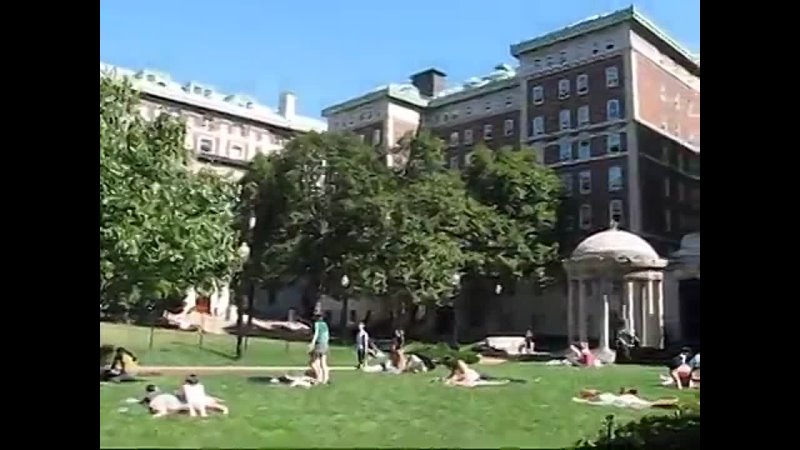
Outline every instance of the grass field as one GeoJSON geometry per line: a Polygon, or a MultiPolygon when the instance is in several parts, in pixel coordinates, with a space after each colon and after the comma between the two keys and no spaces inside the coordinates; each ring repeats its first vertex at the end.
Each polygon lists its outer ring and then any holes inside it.
{"type": "MultiPolygon", "coordinates": [[[[158,420],[151,419],[144,408],[123,403],[127,397],[140,397],[144,384],[100,385],[100,447],[407,447],[562,447],[596,434],[605,416],[613,413],[621,423],[636,419],[646,413],[583,405],[572,402],[571,397],[584,387],[615,391],[622,386],[637,386],[645,398],[677,395],[687,403],[697,403],[698,391],[679,392],[658,386],[657,375],[661,369],[630,366],[615,366],[589,370],[565,367],[550,367],[533,363],[507,363],[494,366],[481,366],[480,370],[491,375],[528,379],[527,384],[471,389],[450,388],[429,381],[444,372],[399,376],[353,372],[333,372],[333,385],[308,389],[292,389],[256,383],[245,374],[206,375],[201,377],[209,392],[224,398],[232,411],[230,416],[193,420],[186,417],[174,417],[158,420]]],[[[103,325],[100,330],[105,342],[127,346],[139,352],[144,364],[194,365],[199,364],[221,365],[232,364],[228,357],[196,348],[196,337],[166,332],[157,337],[155,350],[147,353],[147,330],[103,325]]],[[[255,365],[300,364],[305,363],[305,348],[303,343],[292,344],[288,353],[282,342],[259,340],[251,343],[251,351],[241,364],[255,365]]],[[[232,351],[233,337],[205,337],[207,347],[228,354],[232,351]]],[[[331,357],[331,365],[351,365],[352,355],[350,349],[335,349],[331,357]]],[[[153,378],[153,382],[165,389],[175,389],[181,380],[174,376],[153,378]]]]}
{"type": "MultiPolygon", "coordinates": [[[[100,344],[126,347],[138,357],[143,365],[154,366],[170,365],[175,366],[205,365],[210,366],[240,365],[245,366],[273,366],[304,365],[308,363],[307,344],[303,342],[289,342],[259,338],[250,338],[248,346],[242,359],[238,360],[234,358],[236,337],[229,335],[204,335],[202,348],[199,344],[199,337],[197,333],[155,328],[152,351],[149,347],[150,328],[104,323],[100,323],[100,344]]],[[[343,364],[346,360],[348,365],[355,365],[353,349],[346,347],[331,347],[331,357],[343,364]]]]}

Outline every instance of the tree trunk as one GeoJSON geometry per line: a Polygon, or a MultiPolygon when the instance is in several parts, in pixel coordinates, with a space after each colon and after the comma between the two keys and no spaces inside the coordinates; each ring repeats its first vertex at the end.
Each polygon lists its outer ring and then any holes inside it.
{"type": "Polygon", "coordinates": [[[309,318],[313,315],[319,296],[319,278],[316,274],[307,276],[307,281],[302,295],[303,317],[309,318]]]}
{"type": "Polygon", "coordinates": [[[236,326],[237,331],[236,346],[235,355],[236,359],[241,359],[243,352],[243,340],[244,336],[243,329],[244,323],[243,319],[244,301],[243,294],[240,286],[236,294],[237,317],[236,326]]]}
{"type": "Polygon", "coordinates": [[[340,312],[339,325],[340,335],[341,339],[345,339],[347,337],[349,305],[349,298],[347,295],[343,295],[341,302],[342,307],[340,312]]]}
{"type": "Polygon", "coordinates": [[[254,307],[255,287],[255,283],[249,281],[248,296],[248,305],[247,309],[248,313],[248,317],[246,329],[245,342],[245,350],[247,349],[249,342],[249,337],[252,331],[252,327],[254,307]]]}

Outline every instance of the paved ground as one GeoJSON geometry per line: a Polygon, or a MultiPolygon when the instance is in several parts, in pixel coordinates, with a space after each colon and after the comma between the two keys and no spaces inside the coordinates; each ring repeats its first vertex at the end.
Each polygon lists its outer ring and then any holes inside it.
{"type": "MultiPolygon", "coordinates": [[[[302,371],[307,369],[307,366],[141,366],[136,369],[136,373],[140,374],[157,373],[219,373],[242,372],[277,372],[302,371]]],[[[344,371],[355,370],[355,367],[338,366],[336,367],[330,367],[330,370],[337,371],[344,371]]]]}

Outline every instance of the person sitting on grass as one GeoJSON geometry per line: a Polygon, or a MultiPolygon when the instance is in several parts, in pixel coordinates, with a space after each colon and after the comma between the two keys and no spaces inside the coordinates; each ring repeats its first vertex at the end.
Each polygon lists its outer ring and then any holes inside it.
{"type": "Polygon", "coordinates": [[[590,351],[588,342],[584,341],[579,342],[579,343],[571,345],[570,349],[572,353],[572,359],[576,365],[583,367],[595,367],[597,363],[595,355],[590,351]]]}
{"type": "Polygon", "coordinates": [[[101,368],[100,373],[100,380],[106,382],[110,381],[116,383],[138,381],[135,377],[131,376],[128,371],[137,367],[138,360],[135,355],[123,347],[117,347],[114,352],[114,356],[111,362],[108,366],[101,368]]]}
{"type": "Polygon", "coordinates": [[[692,368],[688,363],[689,356],[691,355],[691,348],[687,347],[684,347],[679,354],[670,360],[668,366],[668,376],[660,376],[663,386],[675,385],[680,391],[685,387],[694,387],[694,384],[691,379],[692,372],[692,368]]]}
{"type": "Polygon", "coordinates": [[[186,406],[190,416],[194,416],[207,417],[207,410],[215,410],[227,415],[230,410],[223,404],[221,399],[207,395],[205,388],[196,375],[192,374],[186,378],[178,397],[186,406]]]}
{"type": "MultiPolygon", "coordinates": [[[[183,388],[176,393],[161,392],[156,385],[150,384],[145,387],[146,394],[140,403],[148,408],[154,418],[162,417],[186,412],[190,412],[189,402],[186,396],[186,389],[183,388]]],[[[189,396],[197,408],[199,401],[204,401],[203,407],[207,410],[212,410],[221,412],[226,415],[229,413],[229,409],[223,403],[221,399],[206,395],[203,388],[202,390],[203,398],[199,397],[200,389],[195,389],[194,391],[190,388],[189,396]]],[[[189,376],[195,380],[197,376],[189,376]]],[[[184,386],[188,384],[188,379],[184,386]]]]}

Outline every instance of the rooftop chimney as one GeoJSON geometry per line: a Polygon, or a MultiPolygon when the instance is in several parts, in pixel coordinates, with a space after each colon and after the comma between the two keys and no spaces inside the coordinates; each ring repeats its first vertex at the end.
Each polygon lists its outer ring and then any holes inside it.
{"type": "Polygon", "coordinates": [[[419,91],[422,96],[429,97],[435,97],[440,92],[445,89],[446,83],[446,74],[438,69],[430,68],[411,76],[411,82],[419,91]]]}
{"type": "Polygon", "coordinates": [[[293,93],[289,92],[281,92],[279,100],[279,107],[278,111],[280,115],[287,119],[291,119],[295,117],[296,111],[296,97],[293,93]]]}

